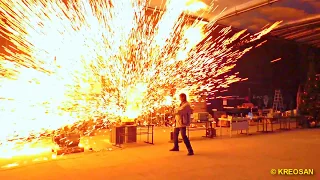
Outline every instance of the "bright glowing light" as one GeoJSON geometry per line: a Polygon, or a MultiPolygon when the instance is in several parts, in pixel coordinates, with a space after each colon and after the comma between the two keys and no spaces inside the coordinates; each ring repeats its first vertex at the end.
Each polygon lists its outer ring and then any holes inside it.
{"type": "Polygon", "coordinates": [[[50,146],[44,147],[43,148],[43,144],[39,144],[38,142],[35,146],[35,143],[27,142],[20,142],[19,145],[18,145],[11,143],[2,144],[0,148],[0,158],[4,158],[9,159],[16,156],[27,155],[34,155],[52,151],[50,146]]]}
{"type": "Polygon", "coordinates": [[[135,87],[131,87],[127,92],[127,100],[126,109],[124,115],[124,116],[128,118],[126,121],[131,121],[138,117],[138,116],[142,114],[141,109],[142,111],[142,106],[143,99],[147,90],[147,85],[143,83],[138,83],[135,87]]]}
{"type": "Polygon", "coordinates": [[[170,96],[166,96],[165,98],[164,105],[169,106],[173,104],[173,98],[170,96]]]}
{"type": "Polygon", "coordinates": [[[187,5],[185,9],[185,10],[190,12],[193,13],[197,12],[201,10],[208,10],[209,8],[209,6],[203,2],[201,1],[193,0],[191,0],[187,2],[186,5],[187,5]]]}

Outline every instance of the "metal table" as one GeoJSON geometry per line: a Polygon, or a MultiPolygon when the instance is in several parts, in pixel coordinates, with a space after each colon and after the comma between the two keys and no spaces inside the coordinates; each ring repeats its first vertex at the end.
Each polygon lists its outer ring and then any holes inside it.
{"type": "Polygon", "coordinates": [[[294,118],[296,119],[296,125],[297,123],[297,119],[295,117],[281,117],[280,119],[279,117],[279,122],[280,126],[279,130],[291,130],[291,119],[295,119],[294,118]]]}
{"type": "Polygon", "coordinates": [[[261,132],[266,133],[273,132],[273,126],[274,122],[277,122],[278,118],[272,117],[262,117],[264,118],[260,118],[258,121],[257,126],[257,132],[261,132]],[[268,127],[269,123],[271,126],[271,130],[268,131],[268,127]],[[262,125],[262,130],[259,130],[259,126],[262,125]]]}
{"type": "MultiPolygon", "coordinates": [[[[246,130],[246,134],[249,135],[249,119],[247,118],[219,118],[219,121],[226,121],[230,122],[229,133],[230,137],[232,137],[232,131],[240,131],[241,135],[242,134],[242,130],[246,130]]],[[[223,123],[219,122],[220,126],[220,136],[222,136],[222,124],[223,123]]]]}
{"type": "Polygon", "coordinates": [[[148,144],[152,144],[153,146],[154,142],[154,124],[149,124],[144,126],[147,127],[147,131],[141,132],[141,126],[139,129],[139,134],[137,135],[140,135],[140,139],[141,139],[141,135],[147,135],[147,140],[145,141],[144,142],[148,144]]]}

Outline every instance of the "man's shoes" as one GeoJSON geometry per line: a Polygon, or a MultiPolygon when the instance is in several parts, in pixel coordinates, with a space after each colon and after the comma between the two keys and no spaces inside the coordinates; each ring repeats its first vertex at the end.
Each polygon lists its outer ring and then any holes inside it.
{"type": "Polygon", "coordinates": [[[194,155],[194,152],[188,152],[188,154],[186,155],[190,156],[194,155]]]}
{"type": "Polygon", "coordinates": [[[173,149],[168,150],[170,151],[179,151],[179,149],[177,148],[173,148],[173,149]]]}

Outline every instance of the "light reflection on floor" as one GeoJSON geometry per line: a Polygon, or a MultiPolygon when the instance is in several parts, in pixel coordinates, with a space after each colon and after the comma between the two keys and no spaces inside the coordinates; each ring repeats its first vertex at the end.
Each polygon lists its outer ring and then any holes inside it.
{"type": "MultiPolygon", "coordinates": [[[[8,169],[18,167],[35,163],[47,162],[47,161],[63,159],[67,158],[74,157],[73,155],[61,155],[57,156],[52,150],[55,146],[50,137],[44,137],[39,140],[31,142],[20,142],[15,144],[11,143],[3,144],[0,147],[0,170],[8,169]]],[[[104,150],[109,151],[113,150],[113,146],[110,142],[110,131],[103,130],[101,131],[97,131],[94,136],[87,136],[81,137],[80,146],[85,148],[85,153],[89,152],[93,152],[100,151],[104,150]]],[[[79,155],[84,154],[84,153],[77,153],[79,157],[79,155]]]]}

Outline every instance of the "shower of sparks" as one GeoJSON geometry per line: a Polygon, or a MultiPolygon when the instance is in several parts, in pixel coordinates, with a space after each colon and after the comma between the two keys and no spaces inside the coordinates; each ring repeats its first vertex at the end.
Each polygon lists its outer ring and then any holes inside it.
{"type": "Polygon", "coordinates": [[[174,102],[170,97],[174,97],[178,92],[183,91],[193,95],[198,95],[204,92],[210,94],[226,89],[230,84],[241,80],[236,73],[231,72],[237,60],[253,47],[249,47],[241,51],[231,45],[245,35],[247,41],[254,41],[268,33],[280,23],[276,23],[256,34],[250,35],[243,31],[230,35],[231,31],[230,27],[222,29],[216,38],[208,37],[215,29],[214,22],[206,23],[200,19],[190,20],[187,13],[201,11],[208,12],[212,8],[199,1],[193,3],[189,0],[167,0],[162,11],[154,11],[148,14],[148,2],[144,0],[118,0],[98,1],[82,0],[78,1],[46,0],[0,1],[0,10],[1,36],[6,38],[9,42],[0,58],[0,115],[1,119],[0,134],[0,141],[16,138],[26,138],[31,134],[36,137],[48,130],[54,130],[63,126],[94,119],[104,116],[106,121],[118,121],[119,117],[133,119],[145,113],[174,102]]]}
{"type": "Polygon", "coordinates": [[[278,58],[276,59],[275,59],[271,61],[270,62],[270,63],[274,63],[279,61],[283,59],[282,58],[278,58]]]}

